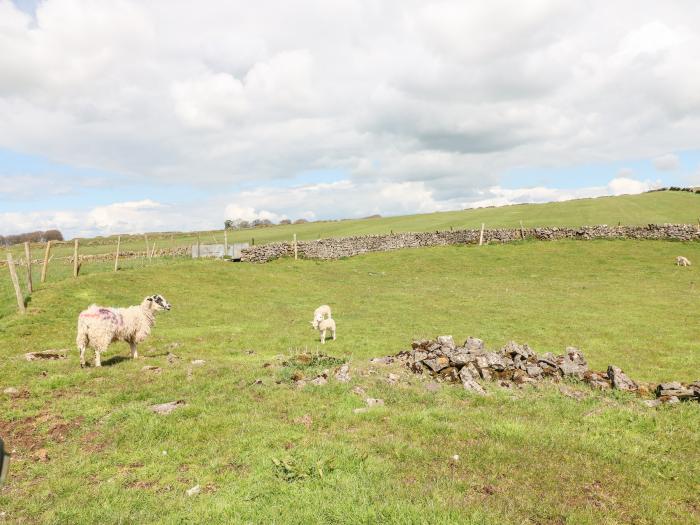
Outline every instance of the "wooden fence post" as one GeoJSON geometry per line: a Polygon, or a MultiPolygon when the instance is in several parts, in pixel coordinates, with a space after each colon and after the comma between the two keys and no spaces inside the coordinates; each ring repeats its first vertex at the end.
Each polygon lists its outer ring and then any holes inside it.
{"type": "Polygon", "coordinates": [[[51,246],[51,241],[50,239],[47,243],[45,251],[42,269],[41,276],[41,283],[44,283],[46,279],[48,265],[49,261],[49,257],[51,246]]]}
{"type": "Polygon", "coordinates": [[[28,293],[33,293],[32,272],[32,266],[31,255],[30,251],[29,242],[25,242],[24,244],[26,260],[27,260],[27,281],[28,293]]]}
{"type": "Polygon", "coordinates": [[[26,311],[24,300],[20,287],[15,267],[15,265],[11,254],[8,250],[7,255],[7,263],[14,288],[16,296],[18,307],[21,313],[24,314],[26,311]]]}
{"type": "Polygon", "coordinates": [[[253,238],[251,238],[251,246],[255,246],[255,239],[253,238]]]}
{"type": "Polygon", "coordinates": [[[481,228],[479,241],[479,245],[480,247],[483,243],[484,227],[484,223],[482,223],[481,228]]]}
{"type": "Polygon", "coordinates": [[[154,240],[152,247],[150,254],[149,260],[150,259],[152,259],[155,255],[156,240],[155,242],[154,240]]]}
{"type": "Polygon", "coordinates": [[[118,242],[115,255],[114,272],[118,272],[118,267],[120,251],[120,241],[121,237],[119,234],[118,238],[118,242]]]}
{"type": "Polygon", "coordinates": [[[198,232],[197,237],[197,258],[200,258],[200,249],[201,245],[200,236],[198,232]]]}
{"type": "Polygon", "coordinates": [[[149,248],[150,248],[147,234],[144,234],[146,251],[145,254],[145,258],[147,258],[150,260],[149,252],[149,248]]]}
{"type": "Polygon", "coordinates": [[[525,236],[523,224],[522,220],[520,220],[520,224],[521,238],[523,241],[525,238],[525,236]]]}
{"type": "Polygon", "coordinates": [[[78,277],[79,270],[78,255],[79,243],[78,238],[75,238],[74,243],[74,254],[73,269],[73,273],[74,279],[78,277]]]}
{"type": "Polygon", "coordinates": [[[294,248],[294,257],[296,261],[298,258],[297,238],[296,232],[293,236],[294,248]]]}
{"type": "Polygon", "coordinates": [[[228,254],[228,244],[227,235],[227,231],[225,228],[224,233],[224,259],[228,254]]]}

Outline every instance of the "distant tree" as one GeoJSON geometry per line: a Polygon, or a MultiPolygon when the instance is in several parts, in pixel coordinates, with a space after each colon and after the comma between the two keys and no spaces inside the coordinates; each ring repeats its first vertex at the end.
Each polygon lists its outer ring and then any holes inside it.
{"type": "Polygon", "coordinates": [[[287,225],[292,224],[291,220],[288,219],[284,219],[279,222],[280,225],[287,225]]]}
{"type": "Polygon", "coordinates": [[[229,219],[227,221],[226,219],[224,223],[226,231],[227,230],[232,229],[234,229],[234,221],[229,219]]]}
{"type": "Polygon", "coordinates": [[[45,241],[63,241],[64,239],[63,235],[62,234],[59,230],[54,229],[52,230],[47,230],[44,234],[45,241]]]}
{"type": "Polygon", "coordinates": [[[301,224],[308,223],[309,221],[303,218],[300,218],[296,220],[295,219],[294,224],[301,224]]]}

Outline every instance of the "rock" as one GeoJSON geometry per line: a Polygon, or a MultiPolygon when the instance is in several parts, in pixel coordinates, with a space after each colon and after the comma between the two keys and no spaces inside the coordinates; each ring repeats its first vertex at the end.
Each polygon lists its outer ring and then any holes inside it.
{"type": "Polygon", "coordinates": [[[509,341],[501,350],[502,355],[508,355],[511,357],[518,355],[526,360],[529,358],[534,356],[534,352],[531,350],[527,344],[522,345],[518,345],[515,341],[509,341]]]}
{"type": "Polygon", "coordinates": [[[142,373],[143,372],[152,372],[158,374],[163,370],[160,367],[151,365],[147,365],[141,368],[142,373]]]}
{"type": "Polygon", "coordinates": [[[307,383],[306,380],[302,379],[300,379],[295,381],[294,380],[294,384],[295,388],[300,389],[305,387],[307,383]]]}
{"type": "Polygon", "coordinates": [[[620,390],[629,391],[636,391],[638,387],[636,383],[629,378],[620,368],[613,365],[609,365],[607,373],[608,377],[612,384],[613,388],[620,390]]]}
{"type": "Polygon", "coordinates": [[[656,393],[658,397],[675,397],[681,400],[690,399],[696,397],[695,391],[693,389],[684,387],[680,382],[671,382],[658,385],[656,389],[656,393]]]}
{"type": "Polygon", "coordinates": [[[193,496],[199,494],[201,491],[201,489],[199,485],[196,485],[186,491],[186,495],[189,496],[193,496]]]}
{"type": "Polygon", "coordinates": [[[432,343],[428,340],[424,339],[420,340],[414,340],[411,345],[414,350],[418,349],[427,348],[430,343],[432,343]]]}
{"type": "Polygon", "coordinates": [[[180,360],[179,356],[176,355],[176,354],[169,352],[168,351],[167,358],[168,363],[172,365],[173,364],[180,360]]]}
{"type": "Polygon", "coordinates": [[[324,375],[319,375],[314,379],[310,381],[310,384],[317,385],[315,386],[320,386],[324,385],[328,383],[328,381],[324,375]]]}
{"type": "Polygon", "coordinates": [[[41,351],[25,353],[24,356],[27,361],[42,360],[51,360],[66,359],[68,350],[54,350],[53,349],[49,350],[41,351]]]}
{"type": "Polygon", "coordinates": [[[445,336],[438,336],[437,339],[437,344],[438,344],[442,347],[446,347],[450,349],[450,350],[454,350],[456,347],[453,337],[451,335],[447,335],[445,336]]]}
{"type": "Polygon", "coordinates": [[[441,386],[439,383],[435,382],[430,382],[425,385],[426,390],[430,392],[434,393],[440,390],[441,386]]]}
{"type": "Polygon", "coordinates": [[[194,365],[200,366],[205,364],[206,362],[205,360],[201,359],[196,359],[191,361],[191,364],[194,365]]]}
{"type": "Polygon", "coordinates": [[[43,462],[49,461],[49,457],[47,449],[43,448],[41,448],[33,453],[32,456],[37,460],[43,462]]]}
{"type": "Polygon", "coordinates": [[[465,390],[467,390],[480,395],[484,395],[487,393],[484,389],[474,378],[466,367],[463,367],[459,373],[459,377],[465,390]]]}
{"type": "Polygon", "coordinates": [[[450,355],[450,363],[451,365],[460,367],[476,360],[476,354],[469,352],[465,349],[459,349],[450,355]]]}
{"type": "Polygon", "coordinates": [[[185,406],[186,404],[184,400],[178,400],[170,402],[161,404],[153,405],[149,408],[154,412],[160,414],[168,414],[177,408],[185,406]]]}
{"type": "Polygon", "coordinates": [[[566,355],[556,357],[557,366],[563,376],[567,377],[568,376],[576,377],[578,379],[583,379],[585,374],[588,370],[587,364],[582,354],[575,347],[568,347],[566,355]]]}
{"type": "Polygon", "coordinates": [[[473,353],[479,353],[485,350],[484,342],[480,339],[472,337],[468,337],[463,346],[468,352],[473,353]]]}
{"type": "Polygon", "coordinates": [[[253,385],[263,385],[263,380],[261,378],[257,378],[253,383],[253,385]]]}
{"type": "Polygon", "coordinates": [[[362,387],[358,386],[356,386],[352,389],[352,393],[353,393],[362,397],[364,397],[366,396],[366,392],[365,391],[362,387]]]}
{"type": "Polygon", "coordinates": [[[557,363],[556,358],[551,352],[546,352],[546,353],[538,357],[537,362],[538,360],[538,364],[545,364],[555,368],[557,367],[557,363]]]}
{"type": "Polygon", "coordinates": [[[349,373],[349,364],[344,364],[338,369],[337,369],[334,376],[337,381],[342,382],[348,382],[352,379],[349,373]]]}
{"type": "Polygon", "coordinates": [[[368,406],[369,407],[380,406],[384,406],[384,403],[385,404],[383,399],[367,398],[366,397],[365,401],[368,406]]]}
{"type": "Polygon", "coordinates": [[[13,397],[18,396],[20,392],[17,388],[13,387],[8,387],[3,390],[3,394],[13,397]]]}
{"type": "Polygon", "coordinates": [[[389,364],[393,363],[394,359],[394,358],[390,356],[385,356],[387,357],[374,358],[370,360],[371,363],[376,364],[389,364]]]}
{"type": "Polygon", "coordinates": [[[391,385],[397,384],[400,379],[401,378],[397,375],[392,373],[389,373],[387,376],[387,382],[391,385]]]}
{"type": "Polygon", "coordinates": [[[646,406],[650,408],[654,408],[660,406],[663,402],[659,399],[651,399],[649,400],[644,400],[642,403],[646,406]]]}
{"type": "Polygon", "coordinates": [[[674,396],[670,396],[666,398],[663,398],[663,401],[668,404],[676,404],[680,403],[680,399],[678,397],[674,396]]]}
{"type": "Polygon", "coordinates": [[[412,359],[417,362],[422,361],[428,358],[428,353],[422,350],[414,350],[413,354],[411,356],[412,359]]]}
{"type": "Polygon", "coordinates": [[[506,365],[502,356],[497,353],[493,352],[486,352],[484,355],[486,359],[487,367],[491,369],[496,372],[505,370],[506,365]]]}
{"type": "Polygon", "coordinates": [[[442,381],[451,382],[456,382],[459,380],[458,373],[458,369],[455,367],[447,367],[439,372],[438,376],[442,381]]]}
{"type": "Polygon", "coordinates": [[[526,366],[526,373],[529,377],[537,379],[541,377],[543,374],[543,369],[536,365],[528,365],[530,366],[526,366]]]}
{"type": "Polygon", "coordinates": [[[438,358],[428,359],[423,361],[423,365],[424,364],[429,367],[432,371],[437,372],[449,366],[449,359],[445,357],[436,357],[438,358]]]}

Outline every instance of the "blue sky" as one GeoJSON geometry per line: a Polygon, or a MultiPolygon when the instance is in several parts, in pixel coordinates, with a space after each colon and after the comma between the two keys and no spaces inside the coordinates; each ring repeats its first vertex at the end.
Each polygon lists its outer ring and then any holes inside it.
{"type": "Polygon", "coordinates": [[[584,5],[547,0],[534,3],[499,0],[490,3],[449,1],[409,3],[393,0],[371,5],[344,0],[285,2],[266,0],[254,3],[210,0],[206,9],[186,1],[0,0],[0,229],[0,234],[54,227],[71,236],[172,229],[218,228],[226,218],[317,219],[403,214],[645,191],[658,185],[700,185],[700,29],[690,22],[700,19],[700,3],[686,1],[670,3],[624,0],[612,3],[595,0],[584,5]]]}

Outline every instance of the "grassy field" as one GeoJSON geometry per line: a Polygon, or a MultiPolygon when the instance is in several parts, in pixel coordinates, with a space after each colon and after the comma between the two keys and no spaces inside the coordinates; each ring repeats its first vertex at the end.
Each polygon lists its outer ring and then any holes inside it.
{"type": "MultiPolygon", "coordinates": [[[[530,344],[536,351],[561,353],[568,344],[580,347],[594,369],[614,363],[639,380],[699,380],[700,358],[697,335],[698,267],[678,268],[672,262],[677,254],[700,262],[700,244],[647,241],[561,241],[403,250],[329,262],[281,260],[261,266],[198,260],[165,260],[112,273],[104,266],[89,266],[79,280],[57,278],[34,293],[26,317],[15,314],[9,304],[0,315],[0,387],[14,386],[25,393],[16,399],[0,394],[0,433],[16,450],[9,483],[0,490],[0,509],[8,522],[27,523],[654,523],[697,523],[700,519],[700,406],[694,404],[648,409],[631,396],[582,390],[581,402],[561,394],[555,384],[510,391],[488,384],[489,396],[476,398],[457,386],[444,385],[435,391],[406,371],[369,364],[367,359],[405,350],[412,338],[451,334],[460,341],[473,334],[495,349],[512,339],[530,344]],[[74,344],[76,314],[91,302],[127,306],[152,293],[162,293],[173,305],[173,311],[162,314],[138,361],[129,361],[127,344],[114,344],[102,369],[79,369],[74,344]],[[288,380],[295,369],[279,357],[322,349],[308,323],[315,306],[330,303],[338,324],[338,341],[326,343],[322,351],[350,362],[353,381],[297,390],[288,380]],[[23,361],[25,351],[70,347],[69,360],[41,363],[23,361]],[[358,385],[387,403],[360,415],[352,412],[364,403],[351,390],[358,385]],[[188,405],[166,416],[152,414],[148,405],[183,399],[188,405]],[[384,379],[389,370],[403,375],[404,381],[391,387],[384,379]],[[163,367],[160,375],[141,371],[145,364],[163,367]],[[199,483],[203,493],[188,498],[184,492],[199,483]],[[192,359],[206,359],[203,366],[190,366],[192,359]],[[170,365],[167,351],[181,358],[170,365]]],[[[672,217],[673,223],[693,220],[689,211],[672,217]]],[[[696,195],[662,194],[662,198],[698,199],[696,195]]],[[[644,222],[664,222],[660,214],[644,222]]]]}
{"type": "MultiPolygon", "coordinates": [[[[642,225],[652,223],[696,223],[700,218],[700,195],[686,192],[673,192],[667,191],[625,196],[596,198],[544,204],[531,204],[403,216],[337,221],[324,221],[295,225],[286,225],[227,232],[229,242],[254,242],[258,244],[279,241],[290,241],[296,232],[298,240],[311,240],[320,238],[397,232],[479,228],[483,222],[489,228],[518,228],[522,220],[524,227],[553,226],[576,226],[602,224],[642,225]]],[[[198,234],[203,244],[223,243],[223,230],[203,232],[149,233],[149,244],[156,243],[156,248],[169,248],[196,244],[198,234]]],[[[112,253],[116,248],[116,236],[81,240],[80,254],[112,253]]],[[[122,236],[121,250],[145,251],[145,240],[143,235],[122,236]]],[[[66,242],[55,246],[53,252],[55,257],[73,256],[73,242],[66,242]]],[[[34,258],[42,258],[44,245],[37,244],[32,246],[34,258]]],[[[15,258],[24,257],[23,246],[12,247],[15,258]]]]}

